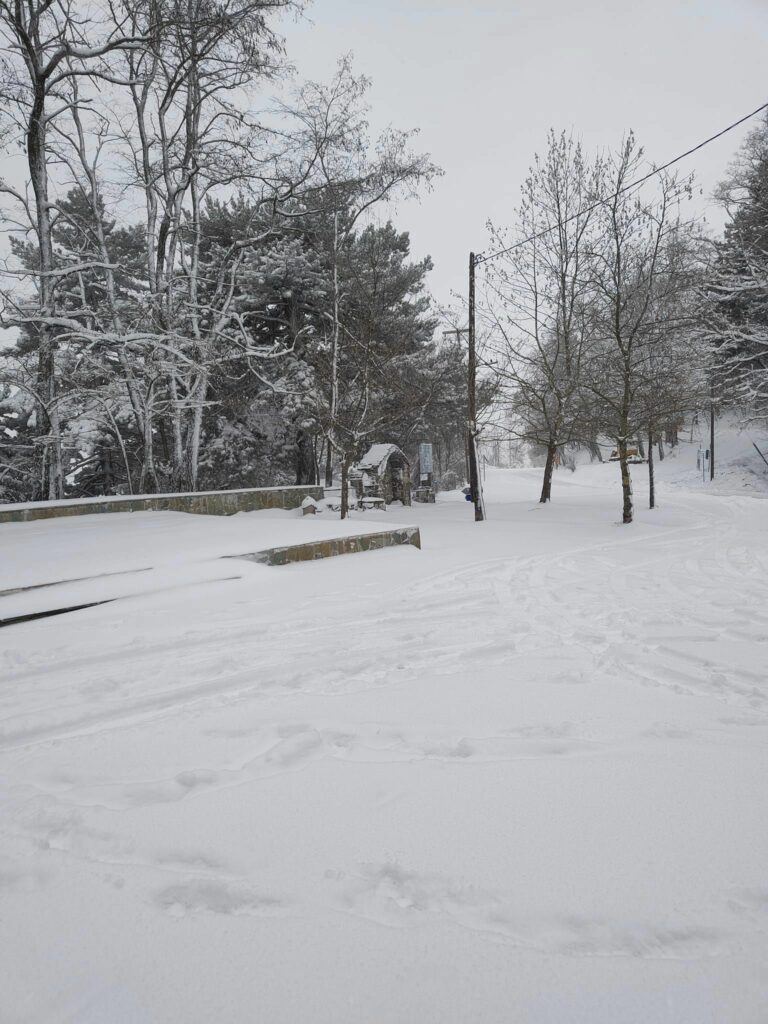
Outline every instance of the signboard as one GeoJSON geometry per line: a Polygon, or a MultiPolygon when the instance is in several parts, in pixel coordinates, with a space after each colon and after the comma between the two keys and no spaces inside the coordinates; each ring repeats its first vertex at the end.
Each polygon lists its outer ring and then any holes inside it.
{"type": "Polygon", "coordinates": [[[420,473],[423,475],[429,474],[433,472],[433,447],[431,443],[423,443],[419,445],[419,457],[420,473]]]}

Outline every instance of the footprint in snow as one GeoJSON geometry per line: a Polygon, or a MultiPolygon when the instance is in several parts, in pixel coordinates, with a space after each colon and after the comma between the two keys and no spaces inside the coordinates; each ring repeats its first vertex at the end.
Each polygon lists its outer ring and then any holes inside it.
{"type": "MultiPolygon", "coordinates": [[[[639,922],[570,915],[536,915],[529,910],[523,911],[511,893],[494,893],[454,879],[408,871],[395,862],[377,865],[365,865],[357,876],[348,881],[342,873],[337,876],[342,887],[341,904],[349,912],[385,926],[399,928],[417,927],[436,918],[449,919],[460,926],[524,948],[574,957],[628,957],[646,959],[698,959],[722,954],[728,947],[728,936],[719,930],[685,921],[639,922]]],[[[742,894],[741,903],[751,908],[762,905],[765,893],[742,894]]],[[[335,877],[326,871],[326,879],[335,877]]]]}
{"type": "Polygon", "coordinates": [[[68,801],[83,806],[99,806],[111,810],[126,810],[155,804],[176,802],[183,799],[191,793],[221,784],[229,773],[212,771],[207,769],[196,769],[179,772],[173,779],[154,782],[128,783],[117,783],[81,788],[67,795],[68,801]]]}
{"type": "Polygon", "coordinates": [[[278,898],[258,893],[245,886],[231,884],[211,879],[194,879],[166,887],[156,893],[154,899],[157,906],[172,916],[181,917],[191,913],[210,913],[226,915],[283,916],[287,911],[286,902],[278,898]]]}

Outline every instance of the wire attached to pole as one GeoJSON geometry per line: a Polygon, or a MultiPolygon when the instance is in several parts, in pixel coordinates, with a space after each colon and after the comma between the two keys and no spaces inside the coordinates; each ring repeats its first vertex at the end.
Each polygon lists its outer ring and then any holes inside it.
{"type": "MultiPolygon", "coordinates": [[[[768,109],[768,101],[742,117],[725,128],[660,166],[653,169],[641,178],[624,186],[609,196],[603,198],[570,216],[562,224],[567,224],[597,209],[604,204],[633,189],[640,186],[654,176],[660,173],[741,125],[764,110],[768,109]]],[[[539,232],[519,241],[508,247],[486,255],[480,253],[474,258],[476,266],[506,254],[529,243],[547,235],[559,226],[553,225],[539,232]]]]}

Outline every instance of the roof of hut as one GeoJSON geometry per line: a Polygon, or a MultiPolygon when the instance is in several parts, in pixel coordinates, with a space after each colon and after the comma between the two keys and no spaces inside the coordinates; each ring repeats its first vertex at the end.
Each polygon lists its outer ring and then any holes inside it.
{"type": "Polygon", "coordinates": [[[373,445],[357,464],[356,468],[365,471],[372,471],[380,474],[384,471],[387,462],[393,454],[397,454],[407,463],[408,461],[401,449],[395,444],[378,443],[373,445]]]}

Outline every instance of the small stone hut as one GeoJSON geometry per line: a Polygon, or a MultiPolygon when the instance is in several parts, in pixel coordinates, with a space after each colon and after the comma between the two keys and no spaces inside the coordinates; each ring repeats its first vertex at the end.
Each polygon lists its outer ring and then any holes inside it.
{"type": "Polygon", "coordinates": [[[350,483],[354,487],[359,503],[368,498],[383,499],[386,504],[400,500],[404,505],[411,505],[410,464],[404,453],[394,444],[374,444],[358,463],[350,470],[350,483]]]}

